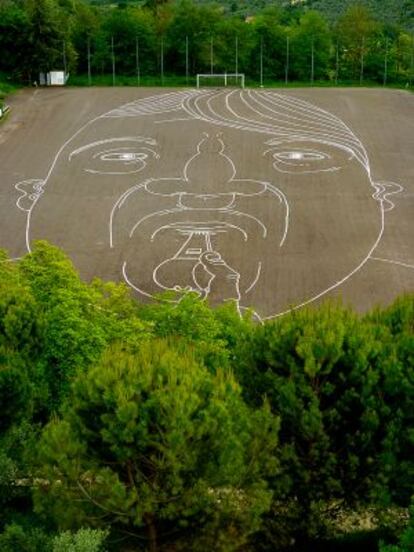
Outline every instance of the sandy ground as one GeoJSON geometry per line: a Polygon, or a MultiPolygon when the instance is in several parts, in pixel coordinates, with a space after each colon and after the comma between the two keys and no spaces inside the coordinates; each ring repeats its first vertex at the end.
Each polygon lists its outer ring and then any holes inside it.
{"type": "Polygon", "coordinates": [[[398,294],[414,291],[414,96],[402,91],[371,89],[308,89],[247,91],[211,90],[203,92],[160,89],[106,88],[24,90],[11,98],[12,112],[0,126],[0,244],[14,259],[23,255],[36,239],[46,239],[66,250],[85,279],[97,276],[126,282],[144,299],[165,289],[193,289],[214,303],[236,298],[241,307],[253,307],[261,318],[274,317],[293,307],[340,296],[361,311],[393,300],[398,294]]]}

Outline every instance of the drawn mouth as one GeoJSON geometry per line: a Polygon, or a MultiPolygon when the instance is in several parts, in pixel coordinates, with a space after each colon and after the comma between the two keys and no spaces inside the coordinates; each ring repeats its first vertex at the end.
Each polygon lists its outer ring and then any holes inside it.
{"type": "Polygon", "coordinates": [[[204,194],[200,195],[192,194],[180,194],[178,205],[185,209],[200,209],[204,210],[209,209],[228,209],[232,207],[235,201],[235,194],[204,194]]]}
{"type": "Polygon", "coordinates": [[[216,233],[227,232],[231,230],[235,230],[241,233],[245,242],[248,238],[259,237],[266,238],[268,233],[266,225],[258,218],[252,215],[235,210],[207,210],[209,211],[191,210],[171,209],[147,215],[135,223],[129,233],[129,238],[133,238],[138,233],[144,236],[148,236],[152,242],[162,231],[173,230],[184,232],[203,232],[208,231],[216,233]]]}

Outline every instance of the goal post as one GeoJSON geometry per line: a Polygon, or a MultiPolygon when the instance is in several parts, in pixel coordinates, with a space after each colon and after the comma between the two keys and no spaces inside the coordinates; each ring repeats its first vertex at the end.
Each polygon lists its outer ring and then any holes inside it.
{"type": "Polygon", "coordinates": [[[209,86],[218,87],[222,86],[227,87],[238,87],[245,88],[245,75],[242,73],[229,73],[215,74],[209,73],[207,74],[197,74],[197,88],[200,88],[200,86],[209,86]]]}

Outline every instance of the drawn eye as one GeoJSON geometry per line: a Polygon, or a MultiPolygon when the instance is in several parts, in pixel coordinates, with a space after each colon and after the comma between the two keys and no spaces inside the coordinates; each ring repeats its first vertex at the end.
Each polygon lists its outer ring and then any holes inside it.
{"type": "Polygon", "coordinates": [[[136,150],[132,147],[114,148],[96,152],[89,160],[87,164],[88,166],[84,168],[85,171],[93,174],[114,175],[119,175],[137,173],[145,168],[149,159],[158,157],[157,153],[152,149],[141,146],[136,150]]]}
{"type": "Polygon", "coordinates": [[[343,153],[336,148],[325,144],[322,151],[318,144],[316,148],[310,147],[306,147],[301,144],[279,144],[265,151],[263,155],[271,154],[273,161],[273,166],[278,172],[296,174],[300,174],[335,171],[339,171],[344,162],[343,153]]]}
{"type": "Polygon", "coordinates": [[[110,152],[108,153],[101,153],[97,154],[100,160],[105,161],[110,161],[128,163],[132,163],[136,161],[143,161],[149,156],[145,153],[133,152],[110,152]]]}
{"type": "Polygon", "coordinates": [[[307,162],[312,161],[320,161],[325,159],[329,156],[318,152],[306,151],[285,151],[283,152],[277,152],[273,154],[274,160],[279,160],[283,162],[296,161],[303,161],[307,162]]]}

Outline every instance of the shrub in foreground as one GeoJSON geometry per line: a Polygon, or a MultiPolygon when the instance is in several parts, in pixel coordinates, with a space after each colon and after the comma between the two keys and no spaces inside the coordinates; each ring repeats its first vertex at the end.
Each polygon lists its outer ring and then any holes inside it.
{"type": "Polygon", "coordinates": [[[95,368],[77,378],[73,385],[69,402],[61,419],[52,421],[45,429],[40,447],[41,473],[45,483],[36,492],[37,510],[53,516],[62,528],[94,524],[99,517],[118,531],[137,535],[136,549],[163,550],[174,544],[174,550],[236,550],[259,525],[261,514],[268,509],[271,497],[264,480],[274,472],[278,424],[266,405],[252,411],[242,401],[240,388],[231,375],[222,371],[213,374],[196,362],[190,352],[180,354],[164,341],[152,341],[133,355],[118,347],[110,349],[95,368]]]}

